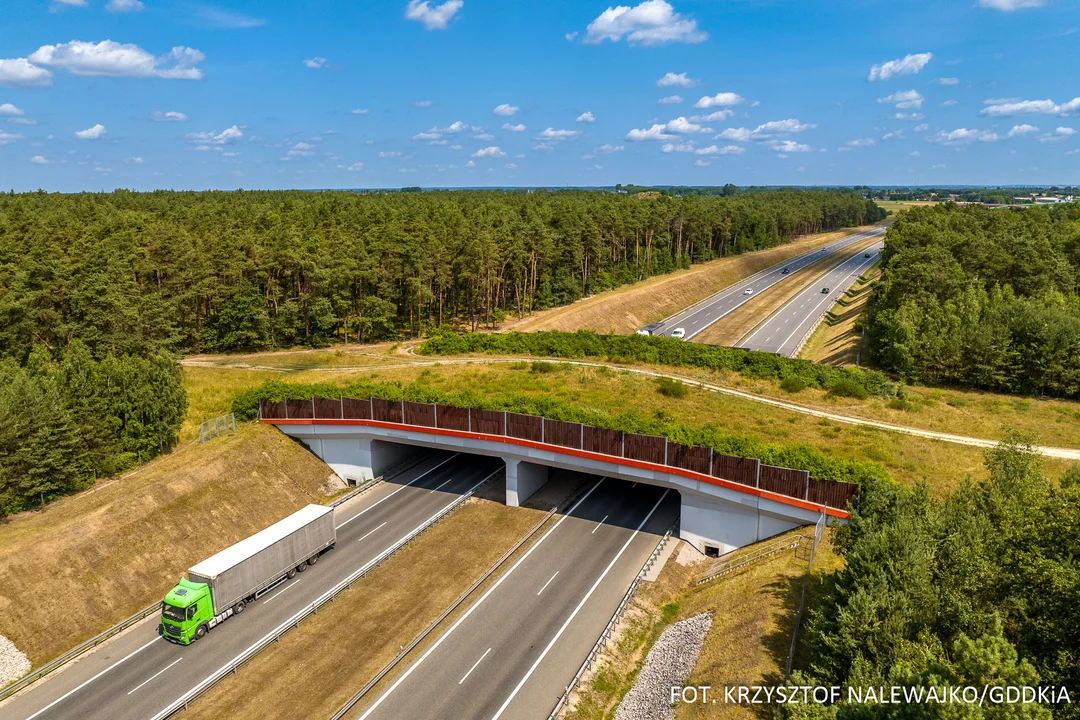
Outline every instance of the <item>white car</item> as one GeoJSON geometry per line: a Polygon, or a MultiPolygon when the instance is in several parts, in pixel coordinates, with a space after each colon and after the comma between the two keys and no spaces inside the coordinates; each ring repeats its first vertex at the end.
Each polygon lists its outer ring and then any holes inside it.
{"type": "Polygon", "coordinates": [[[685,339],[686,332],[684,328],[675,328],[671,333],[671,338],[681,339],[685,339]]]}
{"type": "Polygon", "coordinates": [[[752,295],[754,291],[753,290],[752,288],[748,288],[744,289],[744,295],[748,296],[752,295]]]}

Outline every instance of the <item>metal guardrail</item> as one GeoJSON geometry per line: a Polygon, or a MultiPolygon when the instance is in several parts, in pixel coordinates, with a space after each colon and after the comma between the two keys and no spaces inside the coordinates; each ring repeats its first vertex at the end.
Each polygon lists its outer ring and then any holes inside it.
{"type": "Polygon", "coordinates": [[[200,443],[205,443],[210,440],[219,436],[226,432],[235,432],[236,428],[235,413],[228,413],[228,414],[211,419],[200,424],[199,432],[200,436],[200,443]]]}
{"type": "Polygon", "coordinates": [[[808,538],[802,535],[798,535],[791,537],[783,538],[745,554],[727,559],[722,559],[695,577],[694,584],[699,585],[718,578],[754,564],[778,553],[791,549],[798,549],[801,543],[808,538]]]}
{"type": "Polygon", "coordinates": [[[406,646],[361,689],[331,716],[331,720],[341,720],[379,683],[413,650],[422,642],[478,588],[487,580],[558,511],[559,507],[566,504],[566,500],[556,505],[521,538],[478,579],[468,588],[415,638],[406,646]]]}
{"type": "Polygon", "coordinates": [[[471,498],[479,488],[487,483],[502,470],[497,470],[430,519],[408,536],[399,541],[325,593],[309,606],[294,615],[237,656],[179,699],[154,716],[152,720],[162,720],[188,708],[190,703],[213,687],[225,677],[236,672],[238,668],[290,630],[297,627],[304,619],[317,614],[319,609],[336,598],[342,592],[350,588],[355,583],[435,525],[471,498]]]}
{"type": "MultiPolygon", "coordinates": [[[[98,646],[146,618],[158,612],[161,605],[159,601],[139,611],[47,663],[41,667],[0,690],[0,702],[14,695],[90,650],[98,646]]],[[[366,492],[385,480],[408,470],[420,461],[413,463],[407,461],[396,466],[383,475],[368,482],[329,503],[330,507],[336,507],[366,492]]]]}
{"type": "Polygon", "coordinates": [[[5,700],[86,652],[100,645],[120,633],[160,610],[160,601],[141,610],[74,648],[59,656],[37,670],[9,685],[0,692],[0,701],[5,700]]]}
{"type": "Polygon", "coordinates": [[[585,673],[590,669],[614,633],[615,628],[628,607],[633,596],[643,579],[662,552],[667,543],[675,533],[680,520],[676,520],[662,538],[631,584],[620,603],[587,657],[580,667],[549,715],[547,720],[555,720],[559,714],[568,705],[571,694],[577,687],[585,673]]]}

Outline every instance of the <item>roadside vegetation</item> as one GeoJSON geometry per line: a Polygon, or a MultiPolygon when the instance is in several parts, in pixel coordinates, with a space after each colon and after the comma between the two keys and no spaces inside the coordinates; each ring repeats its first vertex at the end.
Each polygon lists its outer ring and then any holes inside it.
{"type": "Polygon", "coordinates": [[[876,281],[880,276],[880,270],[876,264],[860,277],[827,314],[821,324],[817,327],[800,352],[799,357],[823,364],[838,366],[867,365],[869,352],[860,352],[863,341],[867,310],[867,304],[876,281]]]}
{"type": "Polygon", "coordinates": [[[868,339],[875,364],[910,382],[959,385],[1005,393],[1080,399],[1080,206],[1034,207],[1022,210],[993,210],[978,206],[958,207],[952,204],[907,210],[888,231],[881,274],[869,316],[868,339]]]}

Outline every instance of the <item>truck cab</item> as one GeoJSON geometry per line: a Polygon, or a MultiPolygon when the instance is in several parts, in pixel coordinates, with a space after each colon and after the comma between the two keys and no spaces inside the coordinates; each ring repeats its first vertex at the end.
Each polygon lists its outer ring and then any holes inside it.
{"type": "Polygon", "coordinates": [[[167,594],[162,603],[161,629],[165,638],[187,645],[206,634],[209,622],[213,616],[211,597],[208,585],[204,583],[195,583],[184,578],[167,594]]]}

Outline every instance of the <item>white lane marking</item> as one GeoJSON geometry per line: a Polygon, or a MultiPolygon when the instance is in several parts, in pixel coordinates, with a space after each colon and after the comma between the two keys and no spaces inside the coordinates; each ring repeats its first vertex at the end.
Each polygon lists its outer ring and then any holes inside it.
{"type": "MultiPolygon", "coordinates": [[[[194,687],[153,717],[152,720],[162,720],[170,715],[213,682],[215,678],[224,673],[237,662],[259,645],[267,642],[297,622],[307,611],[307,605],[291,617],[243,650],[208,676],[194,687]]],[[[377,563],[384,554],[396,545],[404,542],[419,533],[421,529],[445,512],[459,500],[455,499],[397,541],[391,544],[370,561],[317,598],[312,604],[317,605],[349,585],[377,563]]],[[[469,490],[474,491],[503,469],[501,468],[488,475],[469,490]]]]}
{"type": "Polygon", "coordinates": [[[264,600],[263,599],[263,604],[267,603],[271,601],[277,597],[293,587],[299,583],[294,582],[287,585],[280,590],[264,600]]]}
{"type": "Polygon", "coordinates": [[[436,492],[449,483],[453,481],[452,477],[445,481],[435,488],[429,491],[429,494],[436,492]]]}
{"type": "Polygon", "coordinates": [[[172,663],[167,666],[127,693],[129,696],[156,678],[181,661],[184,658],[180,657],[172,663]]]}
{"type": "Polygon", "coordinates": [[[480,663],[490,652],[492,648],[489,647],[483,654],[469,670],[461,679],[459,682],[459,685],[463,684],[468,677],[476,668],[480,663]]]}
{"type": "Polygon", "coordinates": [[[385,497],[351,517],[347,520],[336,526],[336,529],[340,529],[350,522],[357,518],[391,497],[405,488],[415,483],[451,460],[457,457],[460,453],[455,454],[423,473],[413,480],[395,490],[385,497]]]}
{"type": "Polygon", "coordinates": [[[379,706],[390,695],[479,607],[537,548],[541,546],[544,542],[602,483],[603,479],[595,485],[571,508],[569,512],[561,517],[552,528],[527,550],[525,554],[484,593],[444,634],[440,636],[430,648],[415,662],[361,715],[360,720],[366,720],[379,706]]]}
{"type": "Polygon", "coordinates": [[[603,519],[601,520],[590,534],[595,534],[596,530],[603,525],[606,520],[609,516],[605,515],[603,519]]]}
{"type": "Polygon", "coordinates": [[[380,529],[388,523],[385,520],[382,524],[367,533],[360,538],[359,538],[358,542],[361,542],[372,534],[380,529]]]}
{"type": "Polygon", "coordinates": [[[548,580],[538,592],[537,595],[538,596],[546,589],[559,573],[557,570],[552,577],[548,580]]]}
{"type": "Polygon", "coordinates": [[[498,720],[521,689],[591,596],[599,585],[605,578],[644,525],[648,521],[665,498],[670,490],[665,490],[659,499],[608,565],[561,627],[529,669],[492,718],[492,720],[498,720]]]}
{"type": "Polygon", "coordinates": [[[137,654],[159,640],[165,640],[156,636],[154,639],[142,646],[123,658],[73,689],[63,695],[48,705],[27,718],[26,720],[32,720],[41,715],[56,705],[72,695],[137,654]]]}

